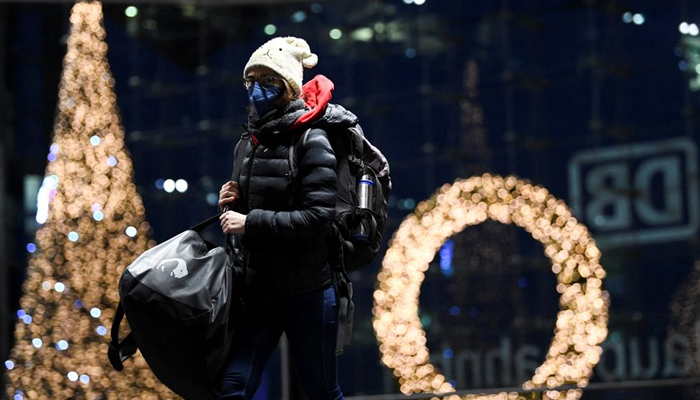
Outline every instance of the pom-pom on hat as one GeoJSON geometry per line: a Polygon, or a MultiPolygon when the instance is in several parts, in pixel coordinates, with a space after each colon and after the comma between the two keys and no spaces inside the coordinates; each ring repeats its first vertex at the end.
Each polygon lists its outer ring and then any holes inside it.
{"type": "Polygon", "coordinates": [[[245,66],[243,74],[244,78],[251,67],[261,66],[269,68],[278,74],[287,81],[294,91],[296,95],[300,95],[303,78],[303,68],[313,68],[318,62],[317,54],[311,53],[310,48],[306,41],[302,39],[294,37],[277,37],[270,40],[261,46],[253,53],[245,66]]]}

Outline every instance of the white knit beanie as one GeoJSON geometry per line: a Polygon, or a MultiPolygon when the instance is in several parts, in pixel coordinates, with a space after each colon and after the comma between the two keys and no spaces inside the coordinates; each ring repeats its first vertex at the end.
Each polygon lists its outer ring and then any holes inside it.
{"type": "Polygon", "coordinates": [[[261,66],[269,68],[274,71],[286,80],[298,96],[301,92],[301,88],[303,79],[303,67],[308,68],[313,68],[318,62],[317,54],[311,53],[310,48],[306,41],[302,39],[294,37],[277,37],[270,40],[258,48],[251,56],[244,69],[243,76],[245,77],[249,69],[256,66],[261,66]]]}

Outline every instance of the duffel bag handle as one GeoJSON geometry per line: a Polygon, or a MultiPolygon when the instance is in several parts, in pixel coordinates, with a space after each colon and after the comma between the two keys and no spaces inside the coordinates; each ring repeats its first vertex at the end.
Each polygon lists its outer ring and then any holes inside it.
{"type": "Polygon", "coordinates": [[[116,371],[123,371],[123,362],[134,354],[135,354],[138,348],[132,333],[129,333],[120,343],[119,338],[119,328],[124,316],[124,311],[121,303],[119,303],[112,325],[111,332],[111,340],[108,351],[108,357],[111,364],[116,371]]]}
{"type": "Polygon", "coordinates": [[[195,225],[190,228],[189,229],[199,233],[200,232],[216,221],[218,221],[220,216],[223,213],[217,213],[217,214],[195,225]]]}
{"type": "MultiPolygon", "coordinates": [[[[193,226],[189,229],[199,233],[206,228],[216,221],[218,221],[221,215],[226,212],[230,209],[228,204],[223,207],[222,212],[221,212],[193,226]]],[[[230,249],[232,249],[232,245],[234,237],[234,235],[228,234],[226,236],[225,246],[230,249]]]]}

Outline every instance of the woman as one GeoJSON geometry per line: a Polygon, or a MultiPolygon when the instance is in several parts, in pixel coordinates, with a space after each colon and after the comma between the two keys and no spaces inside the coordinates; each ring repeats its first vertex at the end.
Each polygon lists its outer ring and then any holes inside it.
{"type": "Polygon", "coordinates": [[[329,257],[328,234],[334,218],[337,185],[336,162],[326,131],[337,123],[345,123],[354,116],[337,105],[328,105],[334,84],[320,74],[302,88],[303,67],[311,68],[317,63],[317,57],[302,38],[273,38],[256,50],[244,68],[244,79],[250,103],[247,128],[236,147],[234,165],[239,165],[240,173],[221,187],[219,205],[233,207],[220,217],[223,233],[236,235],[236,242],[243,255],[243,290],[239,322],[228,361],[224,368],[221,386],[221,399],[252,399],[259,385],[266,364],[283,332],[290,342],[291,359],[308,400],[343,399],[336,374],[337,292],[334,287],[329,257]],[[289,146],[309,129],[309,133],[296,146],[297,174],[290,173],[289,146]]]}

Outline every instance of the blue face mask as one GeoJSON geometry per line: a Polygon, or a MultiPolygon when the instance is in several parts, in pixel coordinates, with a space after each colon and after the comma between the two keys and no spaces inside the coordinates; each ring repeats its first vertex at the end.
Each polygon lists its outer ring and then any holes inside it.
{"type": "Polygon", "coordinates": [[[262,87],[259,82],[255,82],[253,87],[247,91],[250,104],[254,109],[258,116],[262,116],[271,111],[275,108],[277,102],[281,96],[282,92],[282,89],[273,85],[265,87],[262,87]]]}

